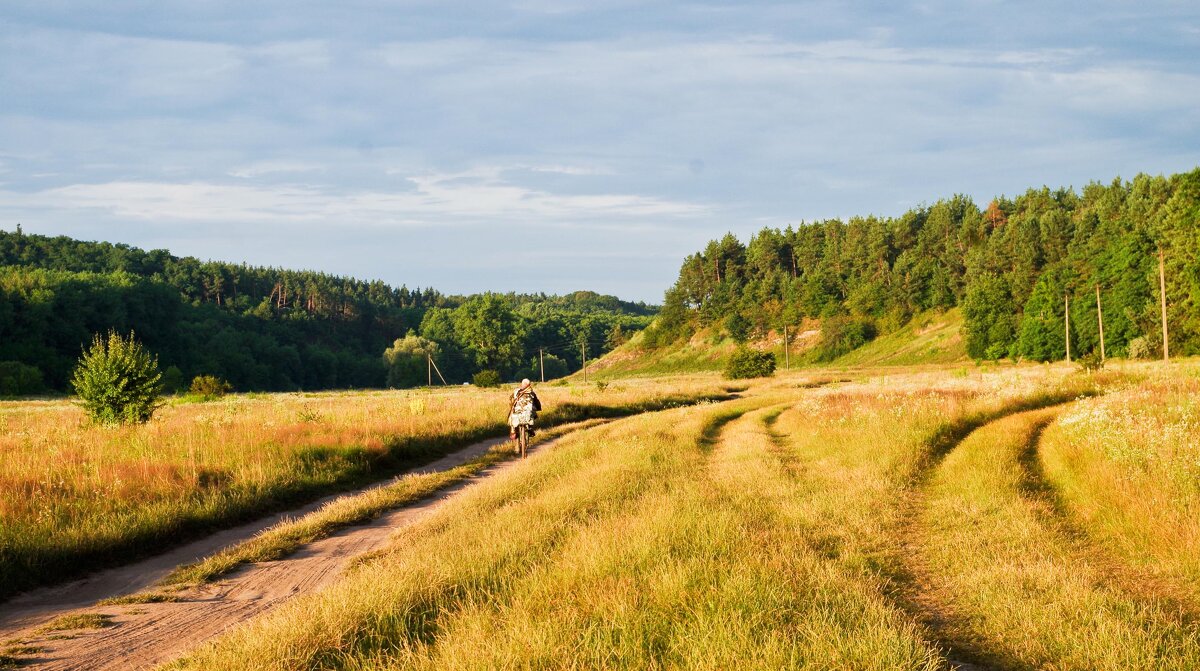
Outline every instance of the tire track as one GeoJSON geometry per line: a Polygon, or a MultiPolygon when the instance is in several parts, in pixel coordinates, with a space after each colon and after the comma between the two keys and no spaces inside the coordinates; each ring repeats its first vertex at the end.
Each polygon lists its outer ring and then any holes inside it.
{"type": "Polygon", "coordinates": [[[1053,490],[1034,467],[1040,437],[1058,411],[1054,408],[1016,414],[988,423],[969,435],[942,459],[923,487],[919,508],[912,519],[904,567],[910,581],[903,585],[902,599],[956,658],[1004,669],[1051,668],[1068,669],[1188,668],[1200,659],[1199,632],[1171,607],[1138,591],[1124,588],[1093,542],[1067,521],[1054,503],[1053,490]]]}

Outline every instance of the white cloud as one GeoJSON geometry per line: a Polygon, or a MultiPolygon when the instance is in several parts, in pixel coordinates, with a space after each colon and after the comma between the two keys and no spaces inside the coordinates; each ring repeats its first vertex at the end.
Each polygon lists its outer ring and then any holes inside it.
{"type": "Polygon", "coordinates": [[[712,212],[704,205],[629,194],[555,194],[523,187],[503,181],[495,168],[449,174],[428,174],[408,178],[416,189],[409,191],[354,191],[338,193],[317,187],[296,185],[268,186],[191,182],[184,183],[127,181],[63,186],[30,193],[0,192],[0,208],[12,211],[96,210],[116,217],[158,222],[227,222],[283,224],[319,223],[367,226],[408,226],[473,225],[500,222],[518,223],[524,226],[563,225],[585,222],[592,226],[630,226],[644,230],[647,221],[687,218],[712,212]]]}

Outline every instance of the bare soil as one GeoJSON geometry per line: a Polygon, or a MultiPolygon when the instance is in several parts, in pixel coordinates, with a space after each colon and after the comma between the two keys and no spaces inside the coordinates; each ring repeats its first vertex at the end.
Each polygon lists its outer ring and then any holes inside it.
{"type": "MultiPolygon", "coordinates": [[[[217,582],[178,591],[178,602],[98,606],[96,601],[133,594],[154,585],[178,565],[195,561],[225,547],[244,541],[283,519],[302,516],[341,496],[352,496],[365,490],[328,497],[305,507],[222,532],[144,561],[105,571],[71,583],[30,591],[0,605],[0,641],[38,648],[41,652],[21,658],[22,668],[45,670],[72,669],[146,669],[180,657],[197,645],[297,595],[316,591],[335,580],[355,557],[384,546],[396,530],[423,520],[452,496],[482,478],[519,466],[521,461],[506,461],[411,505],[386,513],[370,523],[345,529],[308,545],[283,560],[246,565],[217,582]],[[109,615],[108,627],[39,633],[38,628],[62,615],[94,613],[109,615]]],[[[507,440],[499,438],[477,443],[411,472],[433,472],[458,466],[507,440]]],[[[556,442],[550,439],[529,449],[534,452],[556,442]]]]}

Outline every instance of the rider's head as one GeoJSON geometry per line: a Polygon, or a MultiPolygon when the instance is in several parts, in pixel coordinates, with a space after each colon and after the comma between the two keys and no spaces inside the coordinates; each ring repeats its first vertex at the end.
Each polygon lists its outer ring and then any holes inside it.
{"type": "Polygon", "coordinates": [[[531,386],[531,381],[527,378],[521,380],[521,387],[522,389],[527,388],[531,386]]]}

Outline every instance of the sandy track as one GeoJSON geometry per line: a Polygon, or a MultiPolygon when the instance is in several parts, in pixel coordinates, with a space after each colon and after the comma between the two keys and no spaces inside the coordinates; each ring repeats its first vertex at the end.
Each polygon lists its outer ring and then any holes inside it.
{"type": "MultiPolygon", "coordinates": [[[[69,584],[27,592],[0,606],[0,641],[16,639],[43,650],[31,658],[22,658],[33,669],[147,669],[180,656],[204,641],[296,595],[316,591],[337,578],[354,557],[385,545],[395,530],[423,520],[449,497],[482,478],[520,465],[520,461],[507,461],[496,465],[467,480],[404,508],[391,511],[367,524],[348,528],[304,547],[285,559],[245,566],[215,583],[179,592],[180,602],[103,606],[93,606],[96,600],[129,594],[154,584],[179,564],[199,559],[218,549],[246,539],[283,518],[300,516],[342,496],[351,496],[364,490],[327,498],[303,508],[238,527],[141,562],[103,572],[69,584]],[[110,627],[64,632],[70,639],[34,633],[35,628],[57,617],[75,612],[111,614],[110,627]]],[[[412,472],[444,470],[468,461],[506,440],[500,437],[475,444],[412,472]]],[[[531,452],[554,444],[556,438],[531,448],[531,452]]]]}

